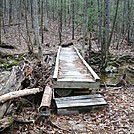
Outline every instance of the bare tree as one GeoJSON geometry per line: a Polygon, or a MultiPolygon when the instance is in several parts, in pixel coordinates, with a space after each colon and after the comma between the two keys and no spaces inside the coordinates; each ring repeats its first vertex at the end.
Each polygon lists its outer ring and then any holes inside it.
{"type": "Polygon", "coordinates": [[[111,29],[110,37],[108,43],[108,48],[109,48],[111,43],[112,37],[114,30],[117,17],[119,4],[119,0],[117,0],[117,2],[116,6],[117,4],[115,14],[113,22],[112,31],[111,29]]]}
{"type": "Polygon", "coordinates": [[[33,53],[33,45],[31,39],[29,30],[28,17],[28,13],[27,0],[25,0],[24,6],[25,8],[25,17],[26,31],[26,35],[27,33],[26,37],[26,41],[28,49],[28,50],[30,54],[33,53]]]}
{"type": "Polygon", "coordinates": [[[0,2],[0,44],[2,44],[2,38],[1,40],[2,35],[1,30],[2,30],[1,26],[2,27],[1,23],[2,21],[2,3],[3,5],[2,0],[0,2]]]}
{"type": "Polygon", "coordinates": [[[60,0],[59,13],[59,27],[58,30],[59,32],[59,36],[60,46],[62,42],[62,13],[63,9],[62,5],[63,7],[63,2],[64,1],[60,0]]]}
{"type": "Polygon", "coordinates": [[[102,22],[101,9],[101,1],[99,0],[97,0],[98,6],[98,26],[99,28],[98,32],[99,30],[98,35],[98,40],[99,48],[101,46],[102,36],[102,22]]]}
{"type": "Polygon", "coordinates": [[[109,33],[109,14],[110,16],[109,12],[110,8],[109,10],[110,6],[110,1],[108,0],[104,0],[104,19],[103,28],[104,26],[103,31],[103,37],[101,45],[101,53],[102,59],[101,57],[102,61],[101,64],[101,68],[102,72],[107,66],[108,58],[108,51],[109,53],[108,48],[109,33]]]}
{"type": "Polygon", "coordinates": [[[32,3],[33,7],[33,22],[34,34],[35,42],[38,48],[38,58],[41,59],[42,57],[42,52],[40,40],[39,32],[39,28],[38,15],[38,4],[37,0],[33,0],[33,5],[32,3]]]}
{"type": "Polygon", "coordinates": [[[72,0],[71,5],[72,3],[72,41],[74,38],[74,21],[75,17],[74,10],[74,0],[72,0]]]}

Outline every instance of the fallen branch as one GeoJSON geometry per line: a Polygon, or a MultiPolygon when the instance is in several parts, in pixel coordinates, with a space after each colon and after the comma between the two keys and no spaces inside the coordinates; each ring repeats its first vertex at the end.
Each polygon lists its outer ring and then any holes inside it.
{"type": "Polygon", "coordinates": [[[117,84],[109,84],[103,83],[105,84],[100,84],[101,87],[105,87],[106,90],[108,87],[117,87],[117,84]]]}
{"type": "Polygon", "coordinates": [[[13,99],[24,96],[38,93],[44,90],[42,89],[37,88],[34,88],[30,89],[26,89],[12,92],[5,94],[1,96],[0,97],[0,104],[1,104],[12,99],[13,99]]]}
{"type": "Polygon", "coordinates": [[[73,42],[66,42],[60,45],[63,47],[68,47],[73,45],[73,42]]]}

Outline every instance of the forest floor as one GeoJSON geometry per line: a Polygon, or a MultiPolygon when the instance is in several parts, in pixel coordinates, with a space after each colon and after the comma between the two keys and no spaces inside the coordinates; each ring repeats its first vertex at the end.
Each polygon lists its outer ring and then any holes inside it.
{"type": "MultiPolygon", "coordinates": [[[[130,85],[119,87],[113,87],[101,88],[96,91],[96,93],[101,93],[104,97],[108,104],[103,110],[98,111],[94,111],[87,113],[83,113],[76,115],[62,115],[52,114],[50,118],[50,123],[46,122],[46,118],[45,120],[43,116],[40,120],[37,110],[39,106],[37,105],[34,107],[23,107],[18,115],[18,118],[32,120],[35,122],[31,123],[14,122],[12,126],[5,131],[0,133],[7,134],[15,134],[19,133],[26,134],[63,134],[67,133],[74,134],[127,134],[134,134],[134,86],[130,85]]],[[[21,36],[22,40],[21,44],[19,44],[17,29],[17,26],[13,26],[12,28],[5,30],[7,32],[3,38],[3,42],[16,47],[16,49],[8,49],[0,48],[0,52],[13,54],[26,53],[27,51],[27,47],[25,41],[21,36]]],[[[44,33],[44,42],[42,46],[44,51],[56,51],[59,43],[58,38],[58,26],[55,24],[51,24],[47,32],[44,33]]],[[[125,42],[119,45],[119,49],[117,50],[115,49],[116,43],[115,41],[110,49],[111,54],[115,57],[118,58],[124,55],[129,55],[134,58],[134,49],[132,48],[134,44],[129,45],[125,42]]],[[[79,39],[82,37],[80,32],[76,31],[75,35],[75,39],[73,42],[77,48],[82,49],[82,41],[79,39]]],[[[71,31],[64,27],[63,32],[63,36],[62,38],[64,42],[71,40],[71,31]]],[[[97,52],[97,46],[93,44],[92,49],[97,52]]],[[[37,51],[37,49],[34,50],[37,51]]]]}

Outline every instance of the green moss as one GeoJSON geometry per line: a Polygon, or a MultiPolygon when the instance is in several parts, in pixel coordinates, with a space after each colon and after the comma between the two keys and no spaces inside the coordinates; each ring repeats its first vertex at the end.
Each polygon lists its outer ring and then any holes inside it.
{"type": "Polygon", "coordinates": [[[3,66],[5,69],[10,68],[13,66],[21,65],[19,64],[22,62],[15,60],[13,62],[9,63],[5,63],[3,66]]]}
{"type": "Polygon", "coordinates": [[[14,118],[12,117],[8,117],[8,123],[9,121],[8,125],[10,126],[14,121],[14,118]]]}
{"type": "Polygon", "coordinates": [[[10,54],[6,55],[6,57],[13,58],[15,57],[15,54],[10,54]]]}
{"type": "Polygon", "coordinates": [[[13,66],[16,66],[20,64],[20,61],[15,61],[17,60],[13,61],[12,63],[8,64],[7,68],[9,68],[13,66]]]}
{"type": "Polygon", "coordinates": [[[0,59],[0,64],[2,64],[6,62],[6,60],[1,58],[0,59]]]}

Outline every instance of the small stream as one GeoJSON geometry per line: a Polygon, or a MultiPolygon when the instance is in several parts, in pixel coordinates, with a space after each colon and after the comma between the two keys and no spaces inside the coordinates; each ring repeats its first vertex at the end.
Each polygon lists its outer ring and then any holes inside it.
{"type": "Polygon", "coordinates": [[[104,84],[105,81],[105,84],[117,84],[119,82],[123,75],[124,70],[126,70],[127,77],[129,82],[132,84],[134,84],[134,73],[132,73],[127,70],[126,69],[129,64],[124,64],[126,65],[122,65],[122,66],[118,68],[118,72],[116,73],[102,73],[99,75],[101,80],[101,84],[104,84]]]}

